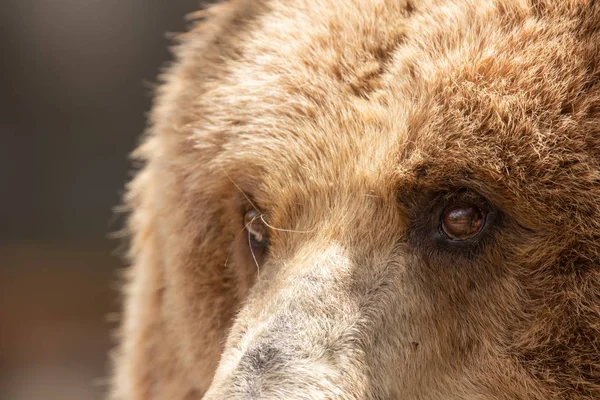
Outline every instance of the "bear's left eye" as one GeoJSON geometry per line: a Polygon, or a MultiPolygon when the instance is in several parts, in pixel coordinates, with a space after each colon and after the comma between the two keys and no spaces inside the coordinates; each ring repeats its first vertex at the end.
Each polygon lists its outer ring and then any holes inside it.
{"type": "Polygon", "coordinates": [[[484,227],[486,214],[484,210],[475,204],[463,203],[454,203],[445,209],[442,213],[440,224],[442,232],[449,238],[453,240],[466,240],[472,238],[481,232],[484,227]]]}
{"type": "Polygon", "coordinates": [[[260,213],[257,210],[253,209],[245,213],[244,220],[244,224],[245,228],[248,233],[248,240],[250,245],[254,251],[263,251],[268,244],[269,240],[268,235],[268,231],[262,218],[260,213]]]}

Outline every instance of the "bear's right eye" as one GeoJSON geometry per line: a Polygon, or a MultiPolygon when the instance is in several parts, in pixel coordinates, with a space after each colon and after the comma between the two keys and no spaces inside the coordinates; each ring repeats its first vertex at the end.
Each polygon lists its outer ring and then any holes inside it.
{"type": "Polygon", "coordinates": [[[265,250],[269,243],[268,230],[264,222],[260,213],[257,210],[253,209],[246,212],[244,219],[244,225],[248,235],[248,242],[254,254],[261,253],[265,250]]]}

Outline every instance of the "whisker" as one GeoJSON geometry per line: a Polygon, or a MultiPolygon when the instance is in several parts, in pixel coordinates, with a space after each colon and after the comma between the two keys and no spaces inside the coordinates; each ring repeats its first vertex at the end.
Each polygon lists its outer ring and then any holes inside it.
{"type": "Polygon", "coordinates": [[[308,230],[304,231],[278,228],[275,227],[266,222],[263,216],[263,214],[260,214],[259,216],[263,223],[268,227],[276,231],[286,232],[295,233],[309,233],[317,231],[315,230],[317,229],[308,230]]]}
{"type": "MultiPolygon", "coordinates": [[[[235,186],[253,208],[259,213],[260,212],[254,203],[250,199],[246,194],[240,187],[231,177],[228,173],[223,166],[221,162],[219,162],[219,166],[223,172],[234,186],[235,186]]],[[[248,246],[255,264],[257,268],[257,279],[260,279],[260,267],[251,245],[250,234],[248,234],[248,246]]],[[[240,234],[247,230],[249,226],[258,216],[257,216],[244,225],[243,229],[235,236],[233,243],[235,243],[240,234]]],[[[234,249],[232,248],[229,253],[225,262],[224,267],[226,267],[229,259],[234,249]]]]}
{"type": "Polygon", "coordinates": [[[220,163],[219,161],[219,166],[224,173],[231,182],[239,191],[245,198],[256,211],[260,213],[258,209],[255,205],[245,193],[231,177],[222,165],[221,161],[220,163]]]}
{"type": "MultiPolygon", "coordinates": [[[[260,211],[257,207],[240,187],[231,177],[220,162],[219,166],[223,172],[231,182],[238,190],[255,210],[260,213],[260,211]]],[[[308,230],[304,231],[278,228],[274,227],[265,221],[263,214],[259,214],[258,216],[253,219],[250,223],[254,221],[256,218],[260,218],[263,223],[268,227],[276,231],[295,233],[310,233],[316,231],[316,229],[308,230]]],[[[247,225],[243,228],[246,229],[247,225]]]]}
{"type": "MultiPolygon", "coordinates": [[[[252,248],[250,236],[250,233],[248,233],[248,244],[251,254],[256,266],[257,270],[257,280],[260,280],[260,267],[252,248]]],[[[257,216],[251,220],[247,225],[246,223],[245,229],[253,222],[260,216],[257,216]]]]}
{"type": "MultiPolygon", "coordinates": [[[[244,225],[244,226],[240,231],[235,237],[232,243],[235,243],[241,234],[246,230],[247,230],[251,223],[259,217],[257,215],[256,217],[244,225]]],[[[229,252],[227,258],[225,262],[224,267],[226,267],[229,259],[234,249],[232,248],[229,252]]]]}
{"type": "Polygon", "coordinates": [[[227,267],[228,261],[230,257],[234,250],[234,247],[235,243],[239,237],[247,228],[249,224],[249,223],[243,227],[241,231],[237,234],[232,242],[232,247],[228,253],[224,266],[224,268],[227,267]]]}

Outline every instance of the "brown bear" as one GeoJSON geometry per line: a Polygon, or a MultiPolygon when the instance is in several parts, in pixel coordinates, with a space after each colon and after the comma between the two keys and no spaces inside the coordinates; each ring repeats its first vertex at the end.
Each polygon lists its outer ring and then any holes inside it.
{"type": "Polygon", "coordinates": [[[162,77],[148,131],[134,156],[145,163],[128,188],[131,269],[127,273],[124,313],[112,387],[112,399],[252,399],[256,400],[347,399],[351,400],[600,399],[600,1],[588,0],[230,0],[195,15],[200,21],[178,40],[176,61],[162,77]]]}

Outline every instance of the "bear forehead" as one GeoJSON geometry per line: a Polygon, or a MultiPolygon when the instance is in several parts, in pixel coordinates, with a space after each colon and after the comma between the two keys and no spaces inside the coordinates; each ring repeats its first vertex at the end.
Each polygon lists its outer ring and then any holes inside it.
{"type": "MultiPolygon", "coordinates": [[[[598,172],[600,95],[595,41],[574,36],[578,21],[544,19],[518,2],[483,1],[478,8],[440,7],[424,2],[363,2],[341,1],[334,13],[323,5],[299,1],[293,6],[269,2],[270,12],[257,18],[239,50],[240,56],[225,60],[224,77],[207,82],[203,96],[198,101],[204,116],[198,121],[201,143],[212,129],[220,137],[221,161],[247,166],[247,174],[268,175],[272,184],[341,182],[387,193],[404,184],[406,191],[428,185],[473,186],[478,190],[500,202],[544,213],[570,203],[575,213],[594,212],[599,178],[598,172]],[[437,24],[428,24],[423,18],[434,18],[437,24]],[[311,30],[303,29],[309,19],[311,30]]],[[[299,184],[298,191],[310,192],[312,188],[299,184]]]]}

